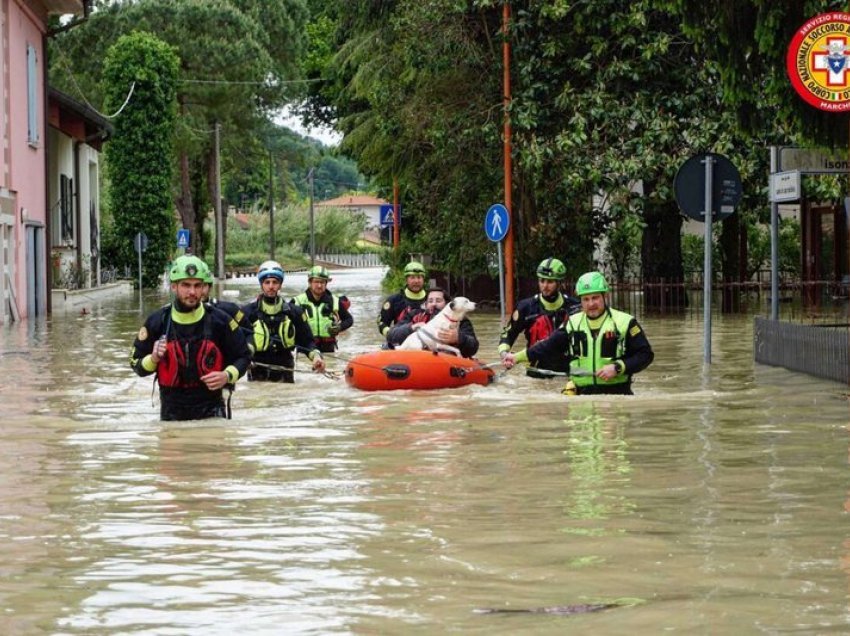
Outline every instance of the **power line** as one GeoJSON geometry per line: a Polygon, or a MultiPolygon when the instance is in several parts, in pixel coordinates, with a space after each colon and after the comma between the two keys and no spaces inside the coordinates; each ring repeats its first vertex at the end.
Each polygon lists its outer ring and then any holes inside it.
{"type": "Polygon", "coordinates": [[[114,119],[122,112],[129,102],[135,88],[136,82],[132,82],[127,96],[118,110],[110,116],[102,113],[94,106],[89,102],[76,80],[63,50],[57,43],[55,48],[59,51],[62,62],[65,67],[72,84],[83,101],[89,108],[100,116],[106,119],[114,119]]]}
{"type": "Polygon", "coordinates": [[[242,80],[227,80],[205,79],[192,79],[186,78],[177,80],[178,83],[191,84],[237,85],[258,85],[272,87],[283,84],[312,83],[329,81],[323,78],[313,79],[279,80],[274,82],[270,82],[266,80],[262,81],[242,80]]]}

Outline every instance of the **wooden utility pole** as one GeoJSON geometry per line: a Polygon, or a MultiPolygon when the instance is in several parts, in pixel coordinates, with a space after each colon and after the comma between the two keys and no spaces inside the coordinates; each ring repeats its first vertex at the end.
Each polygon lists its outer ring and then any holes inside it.
{"type": "Polygon", "coordinates": [[[274,165],[272,152],[269,150],[269,218],[270,244],[269,246],[270,260],[275,260],[275,244],[274,221],[275,204],[274,199],[274,165]]]}
{"type": "Polygon", "coordinates": [[[505,206],[507,210],[509,219],[509,228],[504,241],[506,314],[510,316],[514,309],[514,282],[515,278],[514,267],[514,225],[512,210],[512,164],[511,125],[509,111],[511,100],[510,62],[510,31],[509,26],[511,18],[510,0],[505,0],[503,7],[503,76],[504,96],[503,100],[504,112],[504,172],[505,206]]]}
{"type": "Polygon", "coordinates": [[[311,266],[315,266],[315,231],[314,208],[314,170],[312,167],[308,173],[309,189],[309,211],[310,233],[310,250],[311,266]]]}
{"type": "Polygon", "coordinates": [[[213,189],[214,193],[214,205],[216,224],[216,276],[220,279],[224,279],[225,275],[224,250],[224,226],[221,201],[221,182],[220,159],[220,123],[216,121],[214,139],[215,181],[213,189]]]}
{"type": "Polygon", "coordinates": [[[398,250],[400,241],[400,219],[399,196],[399,186],[397,177],[393,177],[393,246],[394,250],[398,250]]]}

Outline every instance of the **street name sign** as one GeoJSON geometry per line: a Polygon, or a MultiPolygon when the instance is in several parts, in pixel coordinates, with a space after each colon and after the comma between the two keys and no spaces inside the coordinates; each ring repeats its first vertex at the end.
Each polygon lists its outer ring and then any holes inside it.
{"type": "Polygon", "coordinates": [[[801,174],[799,170],[792,170],[783,172],[775,173],[770,175],[770,185],[769,192],[771,202],[780,202],[795,201],[800,199],[802,195],[801,186],[801,174]]]}

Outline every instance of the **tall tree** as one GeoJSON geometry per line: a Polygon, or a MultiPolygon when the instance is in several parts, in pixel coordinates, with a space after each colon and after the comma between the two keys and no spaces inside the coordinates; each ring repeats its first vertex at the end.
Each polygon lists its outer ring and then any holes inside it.
{"type": "Polygon", "coordinates": [[[120,266],[133,265],[136,261],[133,247],[136,234],[142,231],[150,240],[144,261],[143,286],[155,286],[169,258],[174,234],[171,189],[173,173],[173,137],[176,113],[176,83],[179,61],[171,47],[149,34],[136,33],[122,37],[109,49],[104,61],[103,86],[105,108],[121,110],[115,121],[115,132],[106,148],[109,171],[109,198],[113,207],[114,235],[120,266]],[[131,99],[126,99],[131,90],[131,99]]]}

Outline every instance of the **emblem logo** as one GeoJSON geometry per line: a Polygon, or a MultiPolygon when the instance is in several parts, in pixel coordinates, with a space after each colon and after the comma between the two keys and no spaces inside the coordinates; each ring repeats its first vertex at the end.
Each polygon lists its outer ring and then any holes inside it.
{"type": "Polygon", "coordinates": [[[795,34],[789,46],[786,58],[787,73],[795,90],[809,104],[821,110],[836,112],[850,111],[850,63],[847,58],[850,54],[850,13],[833,12],[821,14],[809,19],[795,34]]]}

